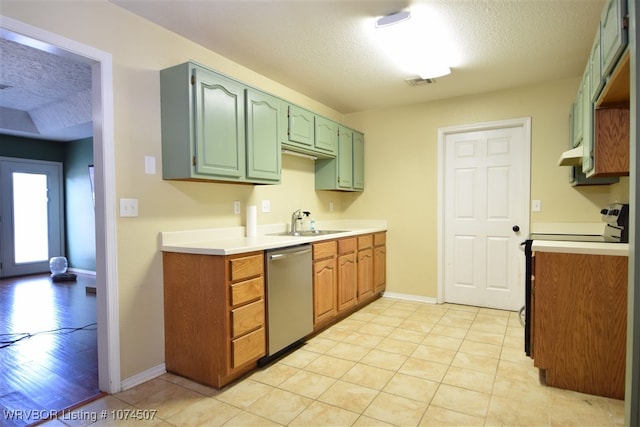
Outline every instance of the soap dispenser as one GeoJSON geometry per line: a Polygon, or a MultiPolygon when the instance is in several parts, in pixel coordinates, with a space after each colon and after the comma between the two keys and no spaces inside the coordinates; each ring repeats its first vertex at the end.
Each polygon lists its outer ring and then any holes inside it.
{"type": "Polygon", "coordinates": [[[311,219],[311,213],[308,211],[303,211],[302,228],[303,231],[307,231],[311,230],[311,223],[310,225],[311,219]]]}

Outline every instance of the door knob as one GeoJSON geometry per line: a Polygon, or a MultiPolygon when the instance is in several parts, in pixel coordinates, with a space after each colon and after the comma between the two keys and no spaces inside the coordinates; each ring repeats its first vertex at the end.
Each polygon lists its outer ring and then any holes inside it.
{"type": "Polygon", "coordinates": [[[514,225],[512,228],[512,229],[514,232],[518,232],[520,231],[520,227],[518,225],[514,225]]]}

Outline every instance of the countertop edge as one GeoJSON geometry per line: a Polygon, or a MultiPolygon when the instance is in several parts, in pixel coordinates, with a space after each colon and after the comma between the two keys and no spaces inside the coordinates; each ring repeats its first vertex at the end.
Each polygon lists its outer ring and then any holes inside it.
{"type": "Polygon", "coordinates": [[[386,223],[377,225],[367,225],[360,227],[351,227],[351,230],[337,233],[318,236],[276,236],[264,234],[259,234],[254,237],[243,237],[239,236],[208,239],[199,241],[181,242],[162,242],[159,249],[163,252],[170,252],[185,253],[205,255],[231,255],[293,246],[310,243],[356,236],[364,234],[368,234],[387,231],[386,223]]]}
{"type": "Polygon", "coordinates": [[[540,240],[533,240],[531,248],[533,252],[545,252],[568,253],[595,255],[618,256],[628,256],[629,252],[629,245],[625,243],[611,243],[589,242],[550,241],[540,240]]]}

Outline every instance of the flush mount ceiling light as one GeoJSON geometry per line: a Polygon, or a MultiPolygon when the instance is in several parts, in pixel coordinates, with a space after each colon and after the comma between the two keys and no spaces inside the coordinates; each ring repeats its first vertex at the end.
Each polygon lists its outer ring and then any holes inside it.
{"type": "Polygon", "coordinates": [[[431,79],[450,74],[450,67],[456,63],[456,51],[451,45],[443,20],[438,16],[436,11],[423,5],[416,5],[409,11],[404,11],[381,17],[376,19],[371,32],[376,44],[381,47],[395,64],[406,73],[420,76],[423,79],[431,79]]]}
{"type": "Polygon", "coordinates": [[[411,11],[403,11],[381,17],[376,20],[375,25],[377,28],[384,27],[396,24],[410,19],[411,15],[411,11]]]}

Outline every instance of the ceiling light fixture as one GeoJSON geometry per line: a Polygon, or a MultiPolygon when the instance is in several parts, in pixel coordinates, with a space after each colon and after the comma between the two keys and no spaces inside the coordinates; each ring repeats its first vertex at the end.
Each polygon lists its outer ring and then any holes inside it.
{"type": "Polygon", "coordinates": [[[377,19],[375,25],[377,28],[384,27],[396,24],[410,19],[411,15],[411,11],[403,11],[384,16],[377,19]]]}

